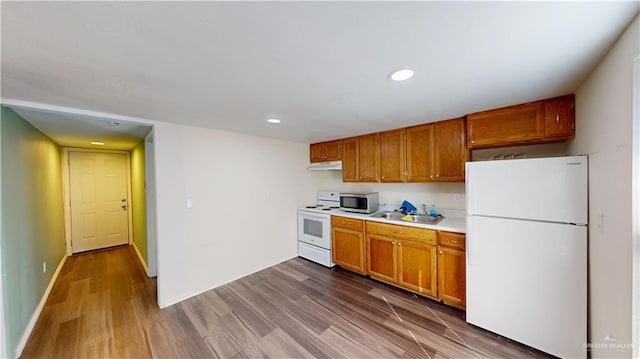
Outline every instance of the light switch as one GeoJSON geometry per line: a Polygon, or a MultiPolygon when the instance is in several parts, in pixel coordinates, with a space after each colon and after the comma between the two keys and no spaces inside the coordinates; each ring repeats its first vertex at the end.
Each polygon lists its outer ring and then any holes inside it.
{"type": "Polygon", "coordinates": [[[187,209],[191,209],[193,205],[192,199],[187,199],[186,202],[186,207],[187,209]]]}

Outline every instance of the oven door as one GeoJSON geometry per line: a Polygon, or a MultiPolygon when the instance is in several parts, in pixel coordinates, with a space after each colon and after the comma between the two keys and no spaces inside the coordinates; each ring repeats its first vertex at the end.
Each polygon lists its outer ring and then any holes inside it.
{"type": "Polygon", "coordinates": [[[298,211],[298,240],[302,242],[326,249],[331,249],[331,224],[330,215],[326,214],[319,214],[302,211],[298,211]]]}

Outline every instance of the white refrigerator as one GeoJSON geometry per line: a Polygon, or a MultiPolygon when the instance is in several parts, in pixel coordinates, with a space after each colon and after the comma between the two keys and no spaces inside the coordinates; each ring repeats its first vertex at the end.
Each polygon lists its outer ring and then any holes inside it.
{"type": "Polygon", "coordinates": [[[564,358],[587,358],[584,345],[587,341],[587,243],[588,195],[587,156],[582,156],[471,162],[466,163],[467,231],[467,297],[466,318],[467,322],[551,354],[564,358]]]}

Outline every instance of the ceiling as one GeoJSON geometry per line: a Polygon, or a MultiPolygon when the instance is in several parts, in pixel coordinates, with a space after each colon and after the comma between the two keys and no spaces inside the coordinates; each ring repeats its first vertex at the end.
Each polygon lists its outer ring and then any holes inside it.
{"type": "Polygon", "coordinates": [[[20,114],[57,141],[88,140],[92,132],[139,137],[149,126],[114,129],[109,118],[134,118],[197,126],[310,143],[451,118],[470,113],[574,92],[640,9],[640,2],[171,2],[1,2],[1,94],[3,104],[22,103],[20,114]],[[386,76],[393,70],[408,67],[415,70],[415,77],[403,83],[391,83],[386,76]],[[99,118],[81,115],[89,110],[104,114],[99,118]],[[272,116],[283,120],[278,126],[265,121],[272,116]],[[68,110],[50,112],[51,106],[68,110]]]}

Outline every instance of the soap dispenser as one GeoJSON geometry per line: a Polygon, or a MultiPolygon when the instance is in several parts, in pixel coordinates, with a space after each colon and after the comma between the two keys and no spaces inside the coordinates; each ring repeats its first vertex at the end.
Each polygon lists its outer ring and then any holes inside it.
{"type": "Polygon", "coordinates": [[[438,215],[435,205],[436,204],[432,204],[430,208],[429,215],[432,217],[437,217],[438,215]]]}

